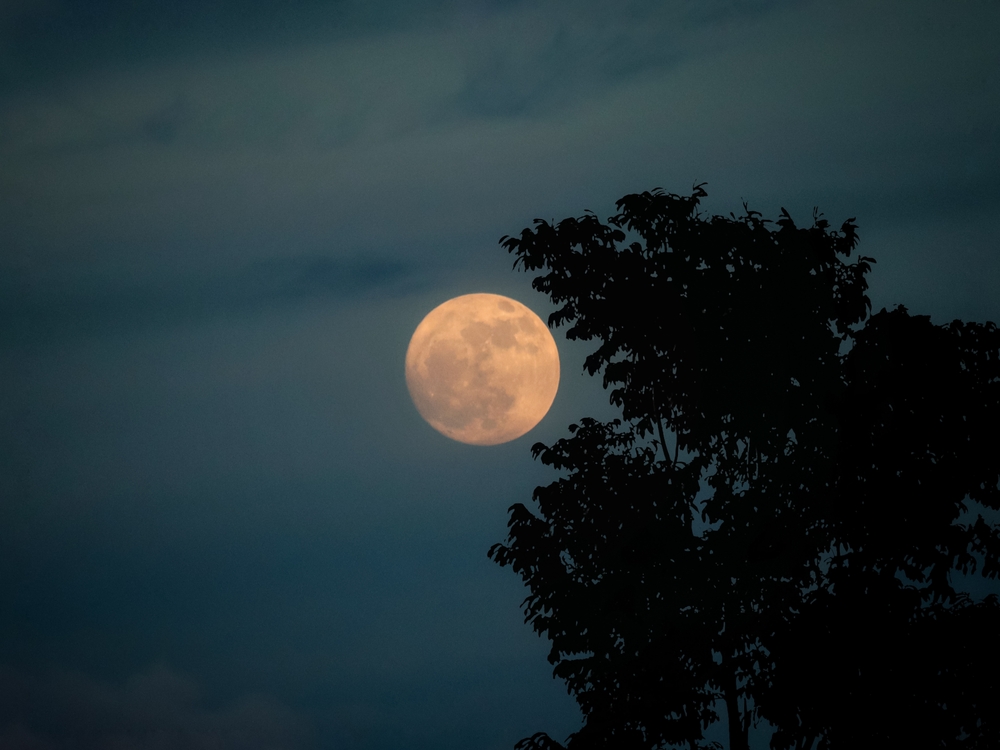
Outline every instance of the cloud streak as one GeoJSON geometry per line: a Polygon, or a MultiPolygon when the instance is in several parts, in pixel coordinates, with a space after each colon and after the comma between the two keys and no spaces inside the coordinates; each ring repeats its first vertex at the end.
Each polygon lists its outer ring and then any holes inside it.
{"type": "MultiPolygon", "coordinates": [[[[238,237],[244,252],[275,253],[273,244],[259,238],[278,227],[295,240],[314,233],[335,233],[357,243],[386,241],[389,237],[428,237],[424,212],[446,205],[478,227],[499,211],[496,202],[524,192],[524,166],[557,155],[556,164],[581,146],[580,133],[596,124],[589,113],[615,103],[608,93],[636,76],[693,54],[691,34],[700,27],[686,10],[665,12],[661,4],[632,2],[614,13],[595,3],[539,9],[524,3],[481,5],[438,24],[420,23],[372,30],[358,37],[209,51],[138,62],[125,58],[12,92],[0,110],[1,198],[17,212],[0,226],[9,239],[8,256],[63,262],[82,253],[86,242],[99,257],[115,252],[104,245],[132,245],[150,262],[161,262],[158,247],[171,246],[172,263],[197,263],[178,247],[194,236],[221,244],[238,237]],[[561,121],[580,121],[568,130],[561,121]]],[[[653,99],[628,103],[631,119],[647,117],[653,99]]],[[[535,197],[561,181],[556,170],[549,179],[529,187],[535,197]]]]}
{"type": "Polygon", "coordinates": [[[426,269],[418,269],[397,260],[373,258],[340,259],[324,256],[302,256],[289,258],[268,259],[212,275],[155,279],[139,284],[108,283],[106,279],[89,280],[77,278],[38,280],[27,274],[7,274],[0,283],[0,319],[5,321],[0,340],[36,340],[47,337],[114,328],[190,323],[212,317],[260,311],[315,301],[341,304],[367,294],[398,294],[423,286],[426,269]]]}
{"type": "MultiPolygon", "coordinates": [[[[706,5],[630,3],[614,11],[593,2],[579,6],[484,3],[422,22],[368,23],[363,35],[170,56],[70,75],[19,91],[0,106],[0,201],[10,209],[0,217],[7,302],[0,312],[36,329],[52,330],[71,315],[87,326],[130,317],[165,320],[343,294],[408,275],[468,264],[468,247],[485,247],[539,215],[548,218],[581,209],[579,195],[588,194],[599,213],[621,194],[660,185],[676,191],[707,179],[712,199],[735,209],[742,198],[768,213],[785,204],[801,219],[818,203],[835,221],[857,214],[864,237],[906,229],[930,215],[954,215],[964,226],[988,226],[1000,192],[997,136],[1000,57],[991,41],[977,41],[999,10],[983,3],[982,16],[944,17],[941,3],[876,6],[845,0],[828,8],[809,3],[757,3],[736,14],[727,2],[706,5]]],[[[915,284],[938,285],[944,277],[936,271],[915,284]]],[[[984,254],[978,230],[971,253],[984,254]]],[[[994,260],[981,276],[1000,274],[994,260]]],[[[865,251],[891,262],[876,246],[865,251]]]]}

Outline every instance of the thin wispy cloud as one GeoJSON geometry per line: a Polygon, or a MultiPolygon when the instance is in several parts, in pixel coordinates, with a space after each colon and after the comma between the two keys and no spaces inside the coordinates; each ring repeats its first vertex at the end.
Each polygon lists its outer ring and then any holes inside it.
{"type": "Polygon", "coordinates": [[[339,306],[366,294],[399,294],[426,285],[428,267],[418,269],[396,260],[372,258],[339,259],[317,255],[265,260],[223,273],[152,280],[139,284],[111,284],[99,279],[88,284],[77,278],[50,281],[41,286],[15,273],[8,273],[0,282],[0,318],[7,324],[0,333],[0,340],[35,342],[61,336],[100,332],[107,329],[122,330],[196,323],[213,317],[251,314],[316,301],[339,306]]]}

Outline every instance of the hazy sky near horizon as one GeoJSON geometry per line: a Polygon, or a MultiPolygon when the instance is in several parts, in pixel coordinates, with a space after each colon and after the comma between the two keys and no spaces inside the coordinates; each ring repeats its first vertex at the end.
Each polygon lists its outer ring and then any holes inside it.
{"type": "Polygon", "coordinates": [[[1000,4],[994,0],[775,0],[367,2],[0,0],[0,539],[0,747],[46,750],[158,742],[157,747],[499,750],[538,730],[562,739],[580,723],[574,703],[550,674],[545,645],[521,623],[521,582],[486,559],[486,550],[506,535],[506,509],[555,477],[530,459],[531,443],[556,441],[579,417],[612,415],[600,385],[580,374],[585,347],[569,345],[558,331],[563,380],[550,416],[517,442],[490,448],[454,444],[424,424],[409,400],[402,371],[407,341],[424,314],[451,296],[478,291],[508,294],[544,315],[551,309],[497,243],[539,218],[610,214],[621,195],[659,187],[678,194],[707,182],[709,213],[741,212],[743,202],[773,218],[783,206],[802,224],[817,206],[834,225],[856,216],[864,255],[875,257],[870,293],[875,309],[901,304],[938,322],[1000,320],[1000,4]]]}

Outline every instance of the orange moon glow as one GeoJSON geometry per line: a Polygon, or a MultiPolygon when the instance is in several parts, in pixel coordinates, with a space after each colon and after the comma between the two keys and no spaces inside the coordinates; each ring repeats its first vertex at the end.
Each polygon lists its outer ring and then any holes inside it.
{"type": "Polygon", "coordinates": [[[494,294],[479,293],[456,297],[433,309],[418,326],[411,339],[405,359],[406,382],[416,408],[426,421],[439,432],[457,441],[478,445],[493,445],[510,441],[527,433],[545,416],[554,400],[559,383],[560,371],[558,352],[554,339],[542,320],[526,306],[512,299],[494,294]]]}

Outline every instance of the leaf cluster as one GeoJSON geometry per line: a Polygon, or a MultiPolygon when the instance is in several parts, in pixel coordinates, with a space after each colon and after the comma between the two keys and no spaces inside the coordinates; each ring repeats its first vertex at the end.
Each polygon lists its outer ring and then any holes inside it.
{"type": "Polygon", "coordinates": [[[774,640],[774,672],[770,684],[760,691],[758,701],[780,728],[774,747],[794,747],[794,733],[783,727],[805,725],[825,749],[875,741],[906,747],[998,746],[1000,735],[995,708],[1000,697],[1000,651],[995,644],[1000,612],[995,594],[977,602],[954,584],[959,575],[978,574],[994,582],[1000,574],[1000,531],[986,516],[1000,508],[1000,440],[996,428],[1000,415],[1000,333],[994,324],[953,323],[934,327],[926,316],[913,317],[902,307],[873,316],[844,361],[845,388],[840,404],[836,488],[815,513],[832,553],[822,558],[820,585],[805,596],[796,617],[788,618],[774,640]],[[809,701],[793,695],[803,683],[811,686],[809,701]]]}

